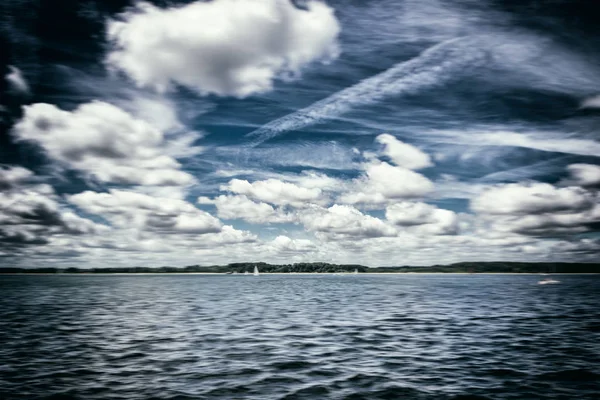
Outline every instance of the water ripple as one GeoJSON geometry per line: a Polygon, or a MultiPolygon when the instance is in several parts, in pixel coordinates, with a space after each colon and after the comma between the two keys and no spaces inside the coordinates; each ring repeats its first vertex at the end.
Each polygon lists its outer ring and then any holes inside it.
{"type": "Polygon", "coordinates": [[[0,398],[7,399],[432,399],[452,400],[499,399],[594,399],[600,397],[600,336],[600,314],[597,310],[600,277],[565,276],[559,285],[540,288],[534,276],[423,275],[359,276],[196,276],[66,276],[0,276],[0,398]]]}

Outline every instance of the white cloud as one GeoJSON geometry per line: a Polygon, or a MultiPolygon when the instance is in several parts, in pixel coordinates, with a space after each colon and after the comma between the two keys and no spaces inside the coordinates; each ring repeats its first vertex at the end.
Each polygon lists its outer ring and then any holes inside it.
{"type": "Polygon", "coordinates": [[[220,218],[228,220],[233,220],[240,219],[255,224],[261,224],[291,222],[294,218],[293,215],[287,214],[280,209],[276,209],[269,204],[262,202],[258,203],[253,201],[245,195],[221,195],[213,199],[201,196],[198,200],[200,204],[214,204],[217,209],[217,214],[220,218]]]}
{"type": "Polygon", "coordinates": [[[450,210],[440,209],[434,206],[424,203],[418,202],[401,202],[390,205],[386,209],[386,219],[393,224],[400,227],[408,228],[415,227],[415,233],[434,234],[456,234],[458,230],[458,220],[456,214],[450,210]]]}
{"type": "Polygon", "coordinates": [[[191,247],[214,249],[221,246],[249,243],[253,243],[257,241],[257,236],[249,232],[236,229],[229,225],[224,225],[219,233],[214,233],[203,236],[200,242],[191,243],[191,247]]]}
{"type": "Polygon", "coordinates": [[[396,230],[385,222],[377,218],[362,213],[354,207],[345,205],[334,205],[328,208],[324,208],[316,206],[307,209],[298,215],[298,218],[309,231],[320,232],[332,235],[335,238],[345,238],[349,237],[364,238],[369,238],[396,235],[396,230]]]}
{"type": "Polygon", "coordinates": [[[529,184],[508,184],[495,187],[484,192],[472,201],[471,208],[479,213],[502,215],[523,215],[559,212],[574,212],[589,209],[594,203],[595,199],[592,194],[580,188],[573,187],[557,188],[552,185],[544,183],[533,183],[529,184]]]}
{"type": "Polygon", "coordinates": [[[97,224],[92,221],[80,217],[61,206],[59,198],[52,187],[46,184],[35,184],[27,181],[34,176],[32,172],[22,167],[2,167],[0,173],[0,248],[7,247],[46,244],[51,241],[54,237],[62,235],[80,235],[97,233],[108,229],[108,227],[97,224]]]}
{"type": "Polygon", "coordinates": [[[600,143],[596,141],[582,138],[565,138],[561,133],[553,132],[544,132],[522,133],[498,130],[494,131],[480,131],[473,129],[467,131],[461,130],[436,131],[426,132],[425,134],[439,141],[446,141],[454,145],[485,146],[495,146],[528,148],[541,151],[563,153],[597,157],[600,153],[600,143]]]}
{"type": "Polygon", "coordinates": [[[581,108],[600,108],[600,94],[596,96],[588,97],[581,102],[581,108]]]}
{"type": "Polygon", "coordinates": [[[23,167],[17,166],[0,166],[0,190],[4,191],[10,189],[27,180],[33,176],[33,172],[23,167]]]}
{"type": "Polygon", "coordinates": [[[471,208],[478,213],[484,224],[483,230],[493,229],[502,232],[511,232],[534,236],[552,236],[588,232],[600,223],[600,199],[597,193],[590,192],[578,187],[571,187],[559,188],[543,183],[531,183],[529,184],[509,184],[496,187],[486,191],[471,201],[471,208]]]}
{"type": "Polygon", "coordinates": [[[100,193],[89,191],[73,195],[68,197],[68,201],[87,212],[101,216],[109,221],[114,226],[124,229],[133,228],[142,231],[188,234],[198,234],[217,233],[222,230],[222,225],[219,220],[207,213],[182,200],[171,198],[160,198],[134,192],[114,189],[106,193],[100,193]]]}
{"type": "Polygon", "coordinates": [[[10,72],[4,77],[9,86],[11,90],[17,93],[24,94],[30,94],[30,88],[22,72],[19,68],[12,66],[8,66],[10,72]]]}
{"type": "Polygon", "coordinates": [[[237,194],[244,195],[256,200],[277,205],[291,205],[300,207],[307,203],[317,203],[322,201],[322,190],[317,187],[308,188],[302,187],[292,183],[286,182],[276,179],[268,179],[251,183],[246,180],[234,179],[227,184],[221,187],[221,190],[232,192],[237,194]]]}
{"type": "Polygon", "coordinates": [[[148,3],[140,3],[132,10],[109,22],[107,36],[114,49],[107,55],[107,64],[124,72],[140,86],[165,91],[175,84],[185,86],[202,94],[231,95],[241,97],[270,90],[276,78],[297,75],[306,64],[318,60],[326,60],[336,56],[338,52],[336,41],[340,28],[332,9],[320,1],[306,1],[306,10],[296,8],[291,1],[283,0],[215,0],[210,2],[200,1],[181,6],[162,9],[148,3]]]}
{"type": "Polygon", "coordinates": [[[561,183],[565,184],[570,184],[585,187],[600,187],[600,166],[591,164],[570,164],[567,168],[571,176],[561,183]]]}
{"type": "Polygon", "coordinates": [[[361,81],[311,105],[270,122],[248,135],[256,138],[254,144],[260,143],[288,131],[300,129],[340,115],[359,107],[363,107],[377,103],[391,96],[398,96],[414,94],[430,88],[443,85],[450,81],[470,72],[488,62],[490,53],[484,49],[489,46],[481,36],[456,38],[439,43],[429,48],[413,59],[401,62],[385,71],[361,81]]]}
{"type": "Polygon", "coordinates": [[[419,149],[409,144],[403,142],[388,134],[382,134],[376,137],[376,141],[384,146],[381,153],[390,158],[393,163],[398,166],[413,170],[416,170],[428,167],[433,165],[430,156],[419,149]]]}
{"type": "Polygon", "coordinates": [[[354,183],[349,192],[345,193],[340,198],[340,202],[348,204],[359,204],[376,205],[385,204],[391,201],[405,199],[422,197],[433,191],[434,187],[432,182],[422,175],[408,169],[401,167],[393,166],[385,162],[374,161],[365,165],[365,175],[358,178],[354,183]]]}
{"type": "Polygon", "coordinates": [[[317,248],[315,244],[311,240],[305,239],[292,239],[284,235],[280,235],[273,239],[269,244],[273,250],[277,253],[299,253],[314,252],[317,248]]]}
{"type": "MultiPolygon", "coordinates": [[[[23,119],[14,126],[14,133],[19,139],[33,142],[41,146],[50,158],[69,168],[81,171],[98,181],[112,183],[166,186],[186,185],[194,182],[194,177],[180,170],[180,164],[172,157],[168,155],[171,144],[165,140],[162,132],[143,120],[135,118],[130,114],[115,106],[104,102],[96,101],[81,105],[73,111],[63,111],[53,105],[41,103],[25,106],[23,119]]],[[[185,138],[186,144],[189,145],[189,138],[185,138]]],[[[183,144],[176,141],[176,147],[183,144]]]]}

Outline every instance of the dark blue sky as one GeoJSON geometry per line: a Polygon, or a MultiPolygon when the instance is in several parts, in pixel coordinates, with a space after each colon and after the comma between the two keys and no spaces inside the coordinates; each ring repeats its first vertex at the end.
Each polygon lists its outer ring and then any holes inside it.
{"type": "Polygon", "coordinates": [[[0,34],[2,49],[0,171],[1,204],[0,251],[7,263],[64,265],[224,263],[242,260],[359,262],[371,265],[426,264],[467,260],[588,261],[598,258],[600,214],[600,141],[600,50],[599,11],[591,1],[456,1],[434,0],[310,1],[290,3],[285,0],[138,3],[91,1],[23,1],[0,5],[0,34]]]}

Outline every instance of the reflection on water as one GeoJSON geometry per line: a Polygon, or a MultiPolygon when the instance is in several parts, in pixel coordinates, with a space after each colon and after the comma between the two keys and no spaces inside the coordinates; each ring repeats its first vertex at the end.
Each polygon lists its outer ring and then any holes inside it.
{"type": "Polygon", "coordinates": [[[561,276],[559,285],[538,285],[539,275],[407,275],[307,276],[303,275],[219,276],[194,275],[64,276],[0,276],[0,399],[60,398],[65,399],[517,399],[593,399],[600,393],[600,311],[598,307],[600,276],[561,276]]]}

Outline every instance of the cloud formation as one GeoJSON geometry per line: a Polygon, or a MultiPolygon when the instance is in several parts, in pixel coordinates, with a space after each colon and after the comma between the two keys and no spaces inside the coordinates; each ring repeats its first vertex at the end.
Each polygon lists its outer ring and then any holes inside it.
{"type": "Polygon", "coordinates": [[[108,227],[83,218],[61,206],[59,197],[50,185],[32,182],[33,172],[21,167],[1,167],[0,175],[0,252],[7,248],[48,244],[54,237],[91,234],[107,231],[108,227]]]}
{"type": "Polygon", "coordinates": [[[506,184],[491,188],[472,200],[471,207],[478,215],[494,229],[503,232],[513,232],[525,235],[536,236],[559,236],[567,234],[581,233],[596,229],[600,223],[600,198],[597,192],[589,191],[583,188],[573,186],[560,188],[546,183],[530,183],[528,184],[506,184]]]}
{"type": "Polygon", "coordinates": [[[165,154],[168,150],[168,144],[162,132],[150,124],[109,103],[96,101],[81,105],[73,111],[64,111],[51,104],[39,103],[24,107],[24,117],[12,129],[18,139],[28,141],[39,145],[51,160],[58,162],[63,167],[83,172],[86,176],[98,181],[108,183],[171,186],[185,185],[194,182],[194,177],[180,169],[181,165],[172,157],[165,154]]]}
{"type": "Polygon", "coordinates": [[[420,198],[432,192],[434,188],[433,183],[428,179],[422,175],[406,168],[391,165],[385,162],[375,161],[366,163],[364,175],[362,175],[353,182],[350,190],[340,196],[340,201],[347,204],[382,205],[394,201],[413,198],[420,198]]]}
{"type": "Polygon", "coordinates": [[[277,179],[271,179],[260,181],[256,181],[251,183],[247,180],[233,179],[228,184],[221,187],[221,190],[247,196],[260,201],[277,205],[290,205],[301,206],[308,202],[316,203],[320,202],[322,191],[320,188],[316,187],[309,188],[300,186],[296,184],[282,181],[277,179]]]}
{"type": "Polygon", "coordinates": [[[396,230],[385,222],[377,218],[362,213],[354,207],[345,205],[334,205],[328,208],[316,207],[312,207],[302,212],[299,216],[300,220],[308,230],[327,234],[330,238],[339,239],[354,237],[355,238],[370,238],[386,236],[396,236],[396,230]]]}
{"type": "Polygon", "coordinates": [[[482,40],[476,36],[449,40],[431,47],[413,59],[400,63],[381,73],[340,91],[303,109],[270,122],[249,134],[254,140],[254,144],[258,144],[285,132],[300,129],[343,114],[358,106],[370,105],[393,95],[402,95],[415,94],[422,90],[444,84],[458,78],[484,64],[487,60],[486,50],[482,49],[482,40]]]}
{"type": "Polygon", "coordinates": [[[26,95],[30,93],[30,89],[29,85],[22,72],[19,68],[8,65],[9,73],[4,77],[9,86],[10,90],[18,94],[26,95]]]}
{"type": "Polygon", "coordinates": [[[201,94],[243,97],[270,90],[276,78],[287,78],[299,74],[306,65],[314,61],[331,59],[337,56],[338,50],[336,41],[340,28],[332,9],[322,2],[310,0],[305,3],[305,9],[296,8],[290,0],[266,0],[251,2],[243,0],[219,0],[210,2],[199,1],[185,5],[162,9],[144,2],[107,24],[107,37],[113,47],[106,60],[108,65],[127,74],[140,87],[150,87],[162,92],[167,90],[175,84],[184,86],[201,94]]]}
{"type": "Polygon", "coordinates": [[[413,170],[416,170],[432,166],[433,164],[429,155],[423,152],[416,147],[403,142],[388,134],[382,134],[376,137],[376,141],[384,146],[382,151],[382,155],[389,157],[394,164],[398,166],[413,170]]]}
{"type": "Polygon", "coordinates": [[[600,166],[591,164],[570,164],[567,168],[571,176],[561,183],[568,185],[572,185],[585,187],[600,188],[600,166]]]}
{"type": "Polygon", "coordinates": [[[597,109],[600,108],[600,94],[596,96],[588,97],[581,102],[581,108],[597,109]]]}
{"type": "Polygon", "coordinates": [[[151,231],[155,232],[193,234],[201,235],[208,233],[219,233],[222,229],[222,225],[219,220],[207,213],[182,200],[156,197],[130,191],[112,189],[107,193],[100,193],[89,191],[69,196],[68,201],[86,212],[100,216],[111,222],[112,225],[122,228],[134,228],[141,231],[151,231]]]}
{"type": "Polygon", "coordinates": [[[438,234],[456,234],[458,231],[458,219],[455,213],[449,210],[441,209],[425,203],[419,202],[401,202],[390,205],[386,209],[386,219],[396,226],[409,229],[415,227],[415,233],[438,234]]]}
{"type": "Polygon", "coordinates": [[[198,200],[200,204],[215,204],[218,217],[227,220],[243,220],[255,224],[264,224],[290,222],[294,220],[293,216],[284,212],[279,208],[275,208],[270,204],[263,202],[255,202],[245,195],[221,195],[213,199],[206,197],[200,197],[198,200]]]}

